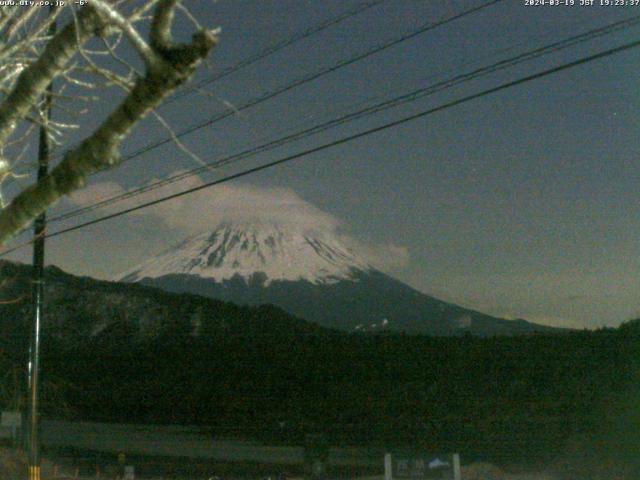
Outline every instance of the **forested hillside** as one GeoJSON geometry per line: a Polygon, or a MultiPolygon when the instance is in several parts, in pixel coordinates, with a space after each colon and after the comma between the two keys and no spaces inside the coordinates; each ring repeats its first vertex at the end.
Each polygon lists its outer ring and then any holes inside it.
{"type": "MultiPolygon", "coordinates": [[[[48,318],[43,343],[43,379],[54,386],[42,397],[46,415],[83,420],[203,425],[213,433],[260,439],[273,443],[300,443],[307,432],[324,432],[334,444],[381,444],[389,446],[423,446],[431,449],[464,451],[467,457],[502,463],[534,463],[551,461],[567,450],[583,456],[591,444],[600,444],[602,458],[628,454],[638,445],[638,386],[640,382],[640,321],[629,322],[617,329],[504,337],[432,337],[382,333],[377,335],[341,333],[320,328],[290,316],[275,307],[240,307],[191,295],[175,295],[145,287],[74,278],[55,270],[49,270],[48,318]]],[[[17,367],[25,356],[28,302],[0,304],[3,332],[2,343],[5,371],[17,367]]],[[[16,269],[3,292],[16,298],[26,293],[16,269]]]]}

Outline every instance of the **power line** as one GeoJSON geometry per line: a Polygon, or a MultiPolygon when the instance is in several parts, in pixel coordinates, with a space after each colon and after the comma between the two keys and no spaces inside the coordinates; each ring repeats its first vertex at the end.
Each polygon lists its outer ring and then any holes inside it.
{"type": "MultiPolygon", "coordinates": [[[[508,82],[495,87],[442,104],[436,107],[425,110],[382,125],[359,132],[310,149],[305,150],[265,164],[210,182],[133,207],[46,235],[47,239],[61,235],[152,206],[208,188],[240,178],[254,173],[299,159],[372,134],[405,124],[410,122],[503,90],[560,72],[640,46],[639,40],[595,54],[508,82]]],[[[0,253],[0,258],[21,247],[19,246],[0,253]]]]}
{"type": "MultiPolygon", "coordinates": [[[[341,61],[330,67],[311,74],[286,85],[276,90],[255,98],[234,109],[218,114],[203,122],[185,129],[175,134],[158,141],[154,142],[126,155],[122,158],[121,163],[128,161],[161,146],[194,132],[209,126],[239,112],[257,105],[298,87],[352,64],[434,29],[484,9],[503,0],[491,0],[483,4],[466,10],[435,22],[429,22],[422,24],[419,28],[397,38],[376,46],[365,52],[341,61]]],[[[58,216],[51,219],[51,221],[59,221],[64,216],[58,216]]],[[[381,2],[371,2],[376,4],[381,2]]],[[[99,170],[98,173],[104,170],[99,170]]]]}
{"type": "Polygon", "coordinates": [[[152,150],[231,116],[237,113],[263,103],[289,91],[374,55],[429,31],[482,10],[504,0],[491,0],[479,6],[469,9],[436,22],[428,22],[423,24],[418,28],[395,39],[376,46],[365,52],[338,62],[332,66],[306,76],[285,85],[277,89],[256,97],[233,109],[222,112],[196,125],[184,129],[176,134],[148,144],[122,157],[121,163],[128,161],[152,150]]]}
{"type": "Polygon", "coordinates": [[[248,57],[234,65],[224,69],[222,71],[187,88],[177,94],[162,104],[166,105],[192,93],[197,91],[204,86],[213,83],[238,71],[302,40],[310,37],[330,27],[366,11],[381,4],[387,0],[378,0],[365,3],[355,8],[340,14],[306,30],[298,33],[271,46],[252,56],[248,57]]]}
{"type": "MultiPolygon", "coordinates": [[[[202,86],[213,83],[221,79],[269,56],[304,39],[308,38],[330,27],[368,10],[385,2],[387,0],[370,1],[322,22],[277,43],[250,57],[245,58],[236,64],[226,68],[217,74],[203,80],[197,84],[184,89],[165,101],[160,107],[167,105],[183,97],[199,90],[202,86]]],[[[57,155],[54,160],[60,159],[64,155],[57,155]]],[[[76,144],[74,148],[80,144],[76,144]]]]}
{"type": "Polygon", "coordinates": [[[209,170],[214,167],[219,167],[238,161],[326,130],[387,109],[392,108],[447,89],[464,82],[549,54],[598,37],[637,25],[640,21],[640,15],[629,19],[623,20],[567,38],[557,42],[522,53],[510,58],[450,78],[342,116],[252,148],[223,158],[211,163],[129,191],[100,201],[88,206],[73,210],[51,218],[50,222],[60,221],[74,217],[165,186],[209,170]]]}

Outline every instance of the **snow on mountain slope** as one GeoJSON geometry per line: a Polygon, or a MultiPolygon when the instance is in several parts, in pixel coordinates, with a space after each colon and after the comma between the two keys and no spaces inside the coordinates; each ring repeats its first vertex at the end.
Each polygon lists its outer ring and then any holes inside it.
{"type": "Polygon", "coordinates": [[[531,333],[546,328],[524,321],[511,321],[497,318],[443,301],[420,292],[374,268],[359,252],[368,250],[354,241],[336,234],[333,229],[323,230],[264,222],[260,223],[224,223],[211,232],[193,236],[174,248],[154,257],[121,277],[123,282],[138,282],[175,293],[189,293],[222,300],[241,305],[275,305],[295,316],[328,328],[349,331],[399,331],[407,333],[435,335],[455,335],[466,332],[483,335],[531,333]]]}
{"type": "Polygon", "coordinates": [[[176,247],[164,252],[121,276],[122,281],[134,282],[146,278],[156,278],[171,274],[187,274],[215,280],[219,282],[230,279],[238,275],[247,280],[260,271],[266,275],[265,286],[275,280],[305,280],[315,284],[327,284],[346,279],[354,279],[354,273],[373,270],[372,266],[346,245],[334,233],[316,231],[270,223],[223,223],[214,232],[198,234],[186,240],[176,247]]]}

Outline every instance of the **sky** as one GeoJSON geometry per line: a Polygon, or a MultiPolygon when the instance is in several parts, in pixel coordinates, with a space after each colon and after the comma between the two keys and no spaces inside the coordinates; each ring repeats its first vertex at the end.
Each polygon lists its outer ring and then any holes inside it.
{"type": "MultiPolygon", "coordinates": [[[[193,232],[214,228],[217,221],[255,216],[328,228],[357,239],[384,270],[417,289],[447,301],[506,318],[524,318],[538,323],[583,328],[614,326],[640,315],[640,225],[639,98],[640,47],[509,88],[380,132],[176,200],[51,239],[47,245],[47,261],[71,273],[109,279],[160,252],[193,232]]],[[[233,115],[180,139],[193,155],[189,156],[173,142],[131,159],[114,171],[93,175],[87,188],[53,207],[50,216],[198,167],[200,162],[222,158],[398,95],[639,14],[640,6],[556,6],[526,6],[524,0],[505,0],[417,36],[247,109],[241,106],[255,98],[410,32],[426,22],[435,22],[486,2],[469,0],[387,0],[187,95],[179,95],[157,111],[177,132],[234,108],[233,115]]],[[[640,27],[634,26],[453,87],[410,103],[341,126],[169,186],[141,197],[49,226],[51,231],[90,220],[149,198],[157,198],[408,116],[543,70],[639,39],[640,27]]],[[[184,2],[202,25],[221,28],[220,41],[207,66],[199,71],[194,82],[205,80],[285,39],[365,3],[361,1],[276,0],[221,0],[184,2]]],[[[141,123],[122,149],[126,154],[167,135],[167,131],[152,117],[141,123]]],[[[79,135],[95,127],[114,105],[112,93],[105,93],[83,120],[79,135]]],[[[175,34],[186,39],[194,27],[180,18],[175,34]]],[[[10,254],[11,260],[30,261],[29,248],[10,254]]]]}

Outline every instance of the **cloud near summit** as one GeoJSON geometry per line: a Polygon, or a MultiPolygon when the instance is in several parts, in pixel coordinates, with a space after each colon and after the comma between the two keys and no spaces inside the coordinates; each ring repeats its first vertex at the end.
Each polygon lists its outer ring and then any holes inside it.
{"type": "MultiPolygon", "coordinates": [[[[375,244],[357,239],[347,233],[347,225],[335,216],[323,211],[304,199],[292,189],[280,187],[260,187],[250,184],[234,183],[207,188],[133,213],[139,220],[150,219],[163,229],[158,228],[158,235],[165,235],[167,229],[186,236],[213,229],[222,222],[268,222],[306,230],[330,232],[338,236],[345,244],[378,268],[384,271],[393,271],[406,265],[409,255],[406,247],[393,244],[375,244]]],[[[110,211],[117,211],[188,189],[202,185],[200,178],[189,177],[184,180],[160,189],[151,191],[109,207],[110,211]]],[[[123,188],[114,182],[103,182],[89,187],[72,195],[72,202],[81,207],[124,192],[123,188]]],[[[112,212],[100,209],[100,214],[112,212]]]]}

